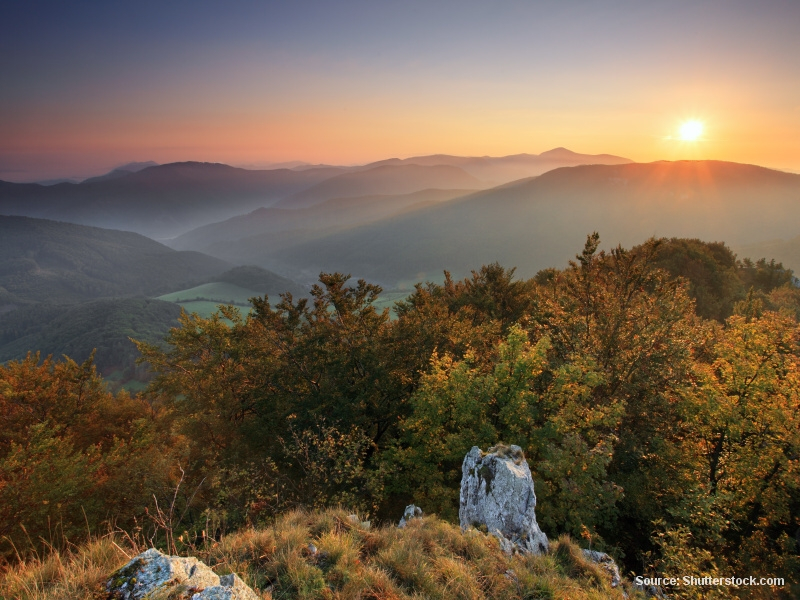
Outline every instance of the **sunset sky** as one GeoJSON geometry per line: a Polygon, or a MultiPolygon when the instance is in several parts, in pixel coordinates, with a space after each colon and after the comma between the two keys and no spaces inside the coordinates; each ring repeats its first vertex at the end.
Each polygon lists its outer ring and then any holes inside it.
{"type": "Polygon", "coordinates": [[[96,175],[128,161],[213,161],[243,166],[295,160],[343,165],[432,153],[497,156],[541,152],[560,145],[582,153],[611,153],[642,161],[689,158],[714,158],[800,171],[800,2],[796,1],[505,1],[223,2],[219,1],[45,2],[12,0],[4,6],[0,33],[0,180],[19,181],[96,175]],[[680,140],[680,126],[690,119],[704,123],[700,140],[680,140]]]}

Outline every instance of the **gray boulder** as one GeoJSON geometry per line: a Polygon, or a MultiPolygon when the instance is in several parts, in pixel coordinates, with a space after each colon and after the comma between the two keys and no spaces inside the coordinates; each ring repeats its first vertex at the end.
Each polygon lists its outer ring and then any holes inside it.
{"type": "Polygon", "coordinates": [[[406,506],[403,516],[399,522],[398,525],[399,528],[404,528],[407,524],[407,523],[413,519],[421,518],[423,513],[422,509],[413,504],[406,506]]]}
{"type": "Polygon", "coordinates": [[[617,587],[621,582],[621,576],[617,565],[612,557],[605,553],[587,549],[583,549],[583,553],[586,558],[602,567],[607,572],[611,579],[611,587],[617,587]]]}
{"type": "Polygon", "coordinates": [[[484,454],[477,446],[472,448],[463,461],[459,517],[462,530],[472,527],[486,526],[488,532],[497,537],[503,550],[509,554],[516,552],[538,554],[546,553],[549,548],[547,536],[539,528],[535,514],[536,499],[531,473],[520,447],[497,445],[484,454]]]}
{"type": "Polygon", "coordinates": [[[192,557],[168,556],[152,548],[135,557],[112,575],[106,586],[110,598],[117,600],[144,600],[156,595],[168,597],[172,600],[259,600],[259,596],[236,575],[232,574],[221,577],[217,575],[205,564],[192,557]]]}

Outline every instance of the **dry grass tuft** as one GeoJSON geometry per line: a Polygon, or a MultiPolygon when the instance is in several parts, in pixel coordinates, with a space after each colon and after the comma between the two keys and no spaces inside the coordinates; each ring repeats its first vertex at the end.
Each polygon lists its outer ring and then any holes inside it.
{"type": "MultiPolygon", "coordinates": [[[[221,574],[236,572],[265,599],[338,600],[507,600],[562,599],[591,600],[623,598],[622,590],[612,589],[602,569],[584,559],[580,549],[565,537],[553,544],[553,552],[546,556],[505,556],[494,538],[473,530],[462,533],[459,528],[432,516],[412,521],[403,529],[392,527],[372,528],[339,509],[314,512],[295,511],[282,515],[269,528],[243,530],[195,551],[195,555],[221,574]]],[[[21,562],[0,575],[0,599],[53,600],[57,599],[104,600],[106,578],[136,553],[110,535],[64,553],[54,551],[46,559],[21,562]]]]}
{"type": "Polygon", "coordinates": [[[9,567],[0,574],[0,598],[19,600],[97,600],[106,598],[105,584],[110,574],[129,560],[130,550],[126,550],[114,537],[108,536],[65,551],[51,550],[48,556],[43,559],[35,558],[21,561],[9,567]]]}

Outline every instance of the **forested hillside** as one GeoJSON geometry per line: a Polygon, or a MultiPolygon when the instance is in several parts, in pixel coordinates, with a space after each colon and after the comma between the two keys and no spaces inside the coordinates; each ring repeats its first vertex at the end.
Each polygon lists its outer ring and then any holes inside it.
{"type": "MultiPolygon", "coordinates": [[[[467,279],[421,284],[389,314],[373,308],[381,288],[340,274],[322,274],[309,299],[255,299],[248,317],[231,307],[208,319],[184,315],[164,345],[138,344],[156,374],[146,394],[137,399],[108,393],[90,363],[11,361],[0,370],[0,504],[13,508],[0,519],[0,536],[22,549],[39,539],[77,539],[110,518],[123,530],[152,523],[154,494],[162,508],[171,504],[176,545],[269,520],[290,508],[342,505],[378,520],[395,520],[410,501],[445,520],[456,520],[462,458],[472,446],[488,447],[500,442],[522,446],[535,479],[538,522],[552,540],[562,534],[615,555],[628,572],[720,576],[728,574],[786,577],[785,598],[798,593],[800,506],[800,294],[789,271],[776,262],[739,260],[723,244],[686,240],[652,240],[632,248],[602,252],[595,233],[565,270],[547,269],[526,280],[497,264],[482,266],[467,279]]],[[[751,597],[774,597],[775,590],[730,590],[751,597]]]]}
{"type": "Polygon", "coordinates": [[[393,215],[411,211],[466,195],[475,190],[456,190],[428,189],[408,194],[361,196],[349,198],[335,198],[307,208],[291,209],[272,207],[258,209],[250,213],[201,227],[168,241],[169,246],[179,250],[191,249],[211,253],[226,260],[247,261],[251,248],[262,254],[265,248],[277,249],[321,237],[335,231],[344,230],[393,215]]]}
{"type": "MultiPolygon", "coordinates": [[[[28,352],[38,352],[44,357],[51,354],[57,358],[65,354],[78,361],[84,361],[97,349],[95,363],[114,387],[124,384],[141,388],[149,375],[146,367],[135,365],[139,354],[130,338],[157,343],[177,324],[180,308],[177,304],[153,300],[153,296],[194,287],[203,283],[228,282],[248,289],[242,301],[252,296],[290,292],[299,298],[307,293],[306,289],[294,282],[258,267],[234,267],[222,260],[191,251],[178,252],[139,234],[23,217],[0,217],[0,362],[24,358],[28,352]]],[[[210,298],[210,311],[230,298],[210,298]]]]}
{"type": "Polygon", "coordinates": [[[24,304],[34,302],[65,304],[107,297],[129,295],[151,295],[172,291],[181,284],[203,280],[229,269],[231,265],[221,260],[195,252],[178,252],[139,234],[24,217],[0,216],[0,291],[5,297],[0,297],[1,304],[24,304]]]}
{"type": "Polygon", "coordinates": [[[144,380],[148,375],[146,367],[136,368],[136,361],[140,355],[130,338],[146,340],[150,343],[159,344],[171,327],[177,326],[181,308],[177,304],[144,298],[99,300],[73,305],[35,304],[18,309],[0,318],[0,362],[21,358],[31,351],[39,352],[42,357],[53,355],[57,360],[66,355],[82,363],[95,352],[95,366],[106,375],[115,374],[115,379],[126,381],[133,379],[144,380]]]}
{"type": "Polygon", "coordinates": [[[556,169],[535,178],[518,181],[402,215],[394,215],[381,220],[297,244],[285,243],[283,248],[267,243],[260,246],[254,238],[241,241],[240,252],[250,262],[281,273],[344,271],[392,287],[405,282],[438,278],[444,268],[463,278],[478,264],[498,263],[516,265],[521,276],[530,277],[543,268],[565,265],[587,231],[600,230],[608,247],[634,245],[649,236],[675,236],[724,242],[739,247],[771,240],[794,238],[800,214],[800,176],[755,166],[717,161],[679,161],[614,165],[590,165],[556,169]]]}

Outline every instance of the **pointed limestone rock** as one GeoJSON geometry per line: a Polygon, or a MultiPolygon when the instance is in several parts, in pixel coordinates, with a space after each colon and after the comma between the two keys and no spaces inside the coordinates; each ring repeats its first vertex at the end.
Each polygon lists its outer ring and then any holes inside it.
{"type": "Polygon", "coordinates": [[[463,460],[459,517],[462,530],[472,526],[485,525],[488,531],[498,538],[503,549],[508,553],[517,552],[538,554],[545,553],[550,549],[547,537],[537,524],[535,513],[536,499],[530,470],[520,447],[499,445],[484,453],[477,447],[473,447],[463,460]]]}

